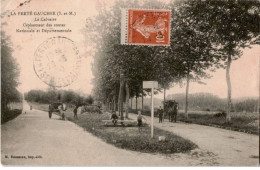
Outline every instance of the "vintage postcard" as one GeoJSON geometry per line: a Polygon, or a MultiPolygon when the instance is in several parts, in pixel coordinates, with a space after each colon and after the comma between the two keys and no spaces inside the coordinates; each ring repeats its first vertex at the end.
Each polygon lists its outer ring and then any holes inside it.
{"type": "Polygon", "coordinates": [[[73,0],[1,0],[1,160],[2,166],[76,166],[99,167],[142,167],[259,166],[259,71],[260,41],[260,2],[256,0],[246,1],[220,0],[216,1],[206,0],[73,0]]]}

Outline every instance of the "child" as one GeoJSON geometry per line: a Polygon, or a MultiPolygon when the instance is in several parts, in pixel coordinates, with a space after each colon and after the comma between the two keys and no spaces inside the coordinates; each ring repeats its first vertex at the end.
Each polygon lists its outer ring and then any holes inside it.
{"type": "Polygon", "coordinates": [[[138,121],[139,132],[142,131],[142,126],[143,126],[142,122],[142,118],[144,118],[146,120],[142,115],[140,110],[139,112],[138,110],[137,123],[138,121]]]}
{"type": "Polygon", "coordinates": [[[115,111],[113,111],[111,116],[112,122],[115,126],[116,125],[118,118],[118,116],[117,116],[115,111]]]}
{"type": "Polygon", "coordinates": [[[66,110],[66,105],[64,104],[62,104],[58,106],[59,114],[61,116],[61,120],[65,120],[65,115],[64,111],[66,110]]]}

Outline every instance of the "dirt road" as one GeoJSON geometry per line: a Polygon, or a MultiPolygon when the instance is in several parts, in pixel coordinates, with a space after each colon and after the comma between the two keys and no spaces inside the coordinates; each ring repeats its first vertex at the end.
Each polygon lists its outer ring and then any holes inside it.
{"type": "MultiPolygon", "coordinates": [[[[193,124],[188,124],[179,122],[175,123],[172,123],[165,119],[165,122],[161,124],[157,123],[159,122],[158,118],[154,118],[154,125],[159,128],[172,132],[184,138],[191,140],[199,146],[199,151],[198,155],[208,153],[206,152],[212,153],[209,158],[215,155],[214,159],[219,165],[226,166],[259,166],[259,136],[255,135],[238,132],[217,128],[212,127],[193,124]]],[[[129,114],[130,118],[136,119],[136,114],[129,114]]],[[[150,117],[146,116],[146,123],[150,124],[150,117]]]]}
{"type": "Polygon", "coordinates": [[[181,166],[214,165],[219,165],[215,160],[215,156],[208,152],[200,152],[200,150],[193,150],[192,152],[185,154],[176,154],[167,156],[159,154],[149,154],[141,153],[120,149],[106,143],[100,139],[85,131],[80,127],[71,122],[59,120],[59,116],[53,115],[53,119],[49,119],[47,112],[35,110],[30,111],[28,106],[25,102],[26,113],[22,114],[15,119],[6,123],[1,126],[2,133],[1,158],[3,165],[14,165],[37,166],[181,166]]]}

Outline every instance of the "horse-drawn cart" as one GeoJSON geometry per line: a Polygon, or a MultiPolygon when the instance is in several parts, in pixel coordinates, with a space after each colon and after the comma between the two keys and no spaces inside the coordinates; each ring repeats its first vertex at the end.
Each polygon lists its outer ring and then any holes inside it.
{"type": "Polygon", "coordinates": [[[178,107],[178,103],[174,100],[168,100],[166,101],[165,102],[165,112],[168,116],[169,120],[169,122],[174,122],[172,121],[176,122],[177,118],[178,107]]]}

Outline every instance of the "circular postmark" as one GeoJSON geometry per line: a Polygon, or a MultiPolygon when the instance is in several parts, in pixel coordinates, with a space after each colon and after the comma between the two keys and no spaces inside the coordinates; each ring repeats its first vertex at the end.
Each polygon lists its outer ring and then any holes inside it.
{"type": "Polygon", "coordinates": [[[35,73],[39,78],[41,80],[45,83],[50,86],[57,87],[64,87],[69,85],[75,81],[78,75],[78,71],[81,63],[81,58],[79,54],[79,51],[73,41],[68,38],[58,36],[60,37],[54,37],[50,38],[45,41],[39,46],[35,52],[34,57],[33,65],[35,73]]]}

